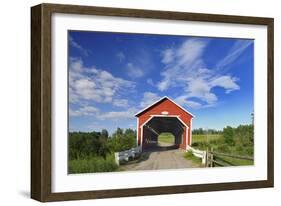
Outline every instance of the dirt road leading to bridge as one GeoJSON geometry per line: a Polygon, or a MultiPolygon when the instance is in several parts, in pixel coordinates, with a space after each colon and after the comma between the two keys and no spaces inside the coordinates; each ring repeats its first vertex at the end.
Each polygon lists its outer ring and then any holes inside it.
{"type": "Polygon", "coordinates": [[[170,169],[191,168],[197,167],[201,167],[199,165],[195,165],[192,161],[188,160],[183,157],[185,151],[177,149],[172,149],[168,150],[160,150],[143,152],[142,156],[144,157],[144,160],[137,162],[121,166],[121,169],[124,170],[128,171],[133,170],[149,170],[170,169]]]}

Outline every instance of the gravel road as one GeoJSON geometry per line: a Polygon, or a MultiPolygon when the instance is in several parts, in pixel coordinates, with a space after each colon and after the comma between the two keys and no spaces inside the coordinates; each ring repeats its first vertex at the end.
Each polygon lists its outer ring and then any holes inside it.
{"type": "Polygon", "coordinates": [[[183,156],[183,155],[185,151],[178,149],[167,149],[161,145],[161,147],[151,149],[142,153],[142,161],[138,162],[130,163],[126,165],[122,165],[120,169],[128,171],[133,170],[148,170],[169,169],[190,168],[196,167],[200,166],[196,165],[189,160],[186,160],[183,156]]]}

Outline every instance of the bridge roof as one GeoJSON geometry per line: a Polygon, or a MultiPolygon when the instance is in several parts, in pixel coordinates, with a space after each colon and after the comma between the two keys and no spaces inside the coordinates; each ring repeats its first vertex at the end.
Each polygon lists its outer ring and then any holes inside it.
{"type": "Polygon", "coordinates": [[[168,97],[166,96],[163,97],[156,101],[151,104],[135,114],[136,117],[138,117],[150,108],[159,103],[167,99],[168,100],[170,101],[181,109],[185,112],[189,114],[193,117],[195,117],[194,115],[178,104],[168,97]]]}

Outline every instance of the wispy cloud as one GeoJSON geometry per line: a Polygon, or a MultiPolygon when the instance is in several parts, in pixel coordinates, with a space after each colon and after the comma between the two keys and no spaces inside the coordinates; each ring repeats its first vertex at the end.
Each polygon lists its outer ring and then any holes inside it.
{"type": "Polygon", "coordinates": [[[224,58],[217,63],[215,67],[217,71],[221,72],[225,72],[228,68],[228,66],[238,58],[253,42],[252,40],[237,40],[234,44],[233,46],[224,58]]]}
{"type": "Polygon", "coordinates": [[[123,119],[121,120],[128,119],[133,119],[134,117],[134,115],[136,111],[136,109],[132,108],[130,108],[130,109],[122,111],[116,111],[102,112],[98,114],[97,114],[96,118],[102,120],[106,120],[117,121],[123,119]]]}
{"type": "Polygon", "coordinates": [[[175,102],[176,102],[181,105],[185,105],[193,109],[198,109],[202,107],[202,104],[201,103],[190,100],[186,100],[189,98],[187,96],[183,95],[182,96],[178,96],[175,100],[175,102]]]}
{"type": "Polygon", "coordinates": [[[133,79],[142,77],[144,74],[144,73],[143,69],[139,68],[139,67],[132,63],[127,63],[127,75],[131,78],[133,79]]]}
{"type": "Polygon", "coordinates": [[[129,106],[128,101],[127,99],[114,99],[113,101],[113,105],[119,107],[127,108],[129,106]]]}
{"type": "Polygon", "coordinates": [[[71,117],[84,116],[89,116],[96,115],[99,111],[99,109],[95,107],[91,106],[83,106],[79,108],[80,109],[74,110],[71,108],[69,110],[69,114],[71,117]]]}
{"type": "Polygon", "coordinates": [[[175,57],[174,54],[175,56],[175,51],[174,53],[173,49],[167,49],[163,51],[162,54],[162,58],[161,62],[165,64],[167,64],[173,61],[175,57]]]}
{"type": "Polygon", "coordinates": [[[72,109],[72,108],[69,109],[69,113],[70,117],[87,117],[91,116],[97,119],[102,120],[112,120],[114,121],[119,120],[130,119],[134,118],[134,115],[137,110],[135,108],[131,108],[127,110],[119,111],[103,111],[95,107],[86,105],[84,106],[80,106],[76,109],[72,109]]]}
{"type": "Polygon", "coordinates": [[[84,48],[73,39],[74,38],[69,35],[69,42],[70,46],[71,46],[77,49],[85,56],[89,56],[90,51],[84,48]]]}
{"type": "Polygon", "coordinates": [[[118,77],[113,76],[112,74],[107,71],[95,68],[95,67],[88,68],[84,66],[81,59],[72,58],[70,59],[69,78],[69,94],[71,102],[77,102],[80,100],[89,100],[100,103],[114,103],[115,106],[120,105],[120,101],[116,100],[119,94],[131,90],[135,87],[135,83],[118,77]]]}
{"type": "Polygon", "coordinates": [[[162,54],[162,63],[166,62],[165,70],[161,73],[162,79],[157,85],[157,86],[160,91],[164,91],[171,87],[175,86],[183,82],[193,74],[195,73],[198,68],[204,67],[203,60],[201,59],[204,49],[207,45],[208,41],[193,38],[185,41],[177,48],[169,49],[165,50],[162,54]],[[169,57],[167,59],[167,52],[169,57]]]}
{"type": "Polygon", "coordinates": [[[155,85],[152,79],[150,78],[149,77],[146,81],[146,83],[150,85],[151,86],[155,86],[155,85]]]}
{"type": "Polygon", "coordinates": [[[203,56],[205,50],[209,43],[208,40],[197,38],[193,38],[185,41],[178,47],[168,49],[162,52],[162,62],[165,66],[164,70],[161,74],[162,80],[157,83],[157,88],[161,91],[165,91],[173,87],[183,88],[184,94],[176,98],[179,103],[194,108],[198,108],[214,106],[218,100],[219,102],[218,96],[214,93],[213,88],[220,87],[224,89],[227,94],[233,91],[240,89],[238,82],[239,79],[230,75],[231,74],[224,75],[222,71],[230,64],[238,58],[251,43],[243,40],[238,40],[233,46],[222,60],[218,62],[215,69],[208,69],[205,64],[203,56]],[[197,99],[201,101],[195,101],[194,99],[197,99]]]}
{"type": "Polygon", "coordinates": [[[158,94],[151,92],[145,92],[143,95],[143,97],[140,103],[140,107],[142,107],[143,108],[148,106],[154,102],[160,99],[161,98],[158,94]]]}

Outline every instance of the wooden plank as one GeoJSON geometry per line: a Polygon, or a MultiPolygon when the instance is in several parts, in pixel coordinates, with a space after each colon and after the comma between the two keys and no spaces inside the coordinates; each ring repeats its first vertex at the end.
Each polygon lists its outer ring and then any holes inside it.
{"type": "Polygon", "coordinates": [[[223,162],[229,165],[234,166],[236,166],[234,164],[229,161],[226,160],[218,156],[215,156],[215,160],[220,160],[218,161],[223,162]]]}
{"type": "Polygon", "coordinates": [[[224,164],[221,162],[214,160],[212,160],[212,165],[214,163],[220,166],[230,166],[226,164],[224,164]]]}
{"type": "Polygon", "coordinates": [[[243,156],[235,155],[228,154],[215,152],[211,152],[212,154],[222,156],[230,157],[239,159],[250,160],[254,161],[254,158],[248,157],[243,156]]]}

